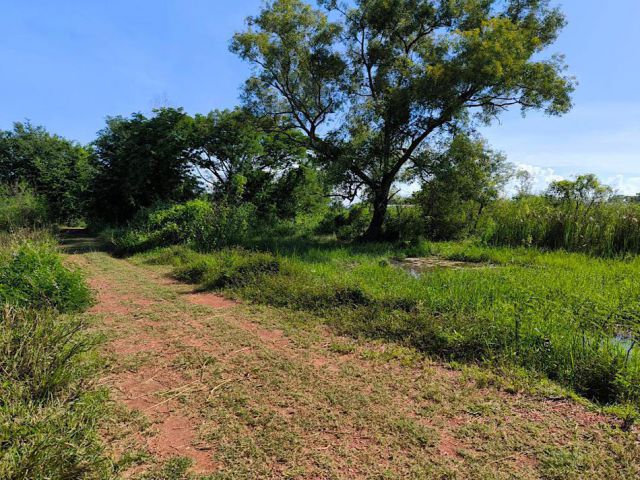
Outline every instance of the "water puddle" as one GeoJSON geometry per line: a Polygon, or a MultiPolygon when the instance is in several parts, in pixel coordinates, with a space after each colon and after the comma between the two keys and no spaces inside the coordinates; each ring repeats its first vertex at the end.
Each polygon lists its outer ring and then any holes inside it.
{"type": "Polygon", "coordinates": [[[630,336],[625,334],[618,334],[611,339],[611,343],[616,346],[623,348],[627,352],[631,351],[634,355],[638,348],[638,344],[636,340],[630,336]]]}
{"type": "Polygon", "coordinates": [[[434,256],[433,257],[408,258],[401,260],[392,260],[391,264],[406,271],[415,278],[419,278],[423,273],[442,268],[451,269],[464,269],[475,268],[473,269],[490,267],[491,265],[484,263],[480,263],[449,260],[434,256]]]}

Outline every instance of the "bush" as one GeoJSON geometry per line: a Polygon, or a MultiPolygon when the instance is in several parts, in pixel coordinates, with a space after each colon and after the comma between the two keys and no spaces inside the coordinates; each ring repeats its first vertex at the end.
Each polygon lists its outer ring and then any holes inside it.
{"type": "Polygon", "coordinates": [[[255,217],[255,206],[248,204],[233,206],[222,204],[213,204],[203,198],[182,204],[170,205],[159,205],[151,209],[141,211],[126,228],[104,230],[101,234],[102,241],[117,255],[133,254],[159,247],[184,244],[189,245],[200,251],[209,251],[239,244],[247,239],[252,226],[256,224],[255,217]]]}
{"type": "Polygon", "coordinates": [[[421,210],[417,207],[410,205],[399,205],[395,207],[391,206],[384,227],[385,239],[392,241],[398,241],[412,243],[416,243],[424,237],[426,232],[425,223],[421,210]]]}
{"type": "Polygon", "coordinates": [[[216,204],[205,218],[203,223],[198,230],[195,236],[193,244],[198,251],[209,252],[218,249],[235,245],[239,245],[248,240],[251,232],[258,222],[255,213],[255,207],[251,204],[244,204],[237,206],[232,206],[224,204],[216,204]]]}
{"type": "Polygon", "coordinates": [[[110,465],[103,451],[97,431],[104,404],[104,394],[87,388],[86,378],[98,367],[91,351],[96,338],[88,335],[79,317],[60,314],[82,310],[90,303],[90,293],[80,273],[64,268],[59,255],[48,236],[40,232],[22,232],[0,235],[0,387],[0,479],[33,479],[110,478],[110,465]]]}
{"type": "Polygon", "coordinates": [[[14,231],[21,228],[39,228],[46,224],[48,215],[47,206],[45,199],[37,195],[25,184],[20,184],[12,187],[5,185],[0,185],[0,231],[14,231]]]}
{"type": "Polygon", "coordinates": [[[211,255],[199,255],[175,269],[174,276],[178,279],[192,283],[200,283],[205,288],[213,288],[238,287],[254,281],[259,277],[271,275],[280,272],[280,262],[276,257],[269,253],[252,252],[241,249],[226,249],[211,255]]]}
{"type": "Polygon", "coordinates": [[[6,303],[18,306],[37,308],[53,308],[63,312],[76,312],[85,308],[91,303],[91,293],[85,284],[81,272],[74,270],[70,270],[64,267],[58,254],[51,244],[25,241],[4,250],[0,256],[0,304],[6,303]]]}

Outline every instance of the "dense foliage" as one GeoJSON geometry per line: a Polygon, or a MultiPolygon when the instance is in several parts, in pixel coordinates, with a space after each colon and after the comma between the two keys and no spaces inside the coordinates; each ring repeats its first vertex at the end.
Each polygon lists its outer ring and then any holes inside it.
{"type": "Polygon", "coordinates": [[[459,135],[454,137],[448,149],[438,155],[431,155],[425,165],[418,165],[416,169],[421,177],[422,189],[412,198],[418,206],[423,234],[431,239],[446,240],[465,237],[473,234],[485,209],[496,201],[512,172],[503,155],[490,150],[482,139],[459,135]]]}
{"type": "Polygon", "coordinates": [[[155,111],[153,116],[148,118],[141,114],[134,114],[130,118],[116,117],[107,119],[107,126],[100,132],[94,143],[97,170],[92,185],[91,215],[96,218],[112,222],[122,222],[131,219],[140,209],[147,208],[160,201],[175,201],[186,200],[194,197],[197,183],[190,166],[186,153],[190,138],[189,117],[180,109],[163,108],[155,111]]]}
{"type": "Polygon", "coordinates": [[[90,151],[85,147],[48,132],[42,127],[37,127],[27,123],[15,123],[12,131],[0,131],[0,184],[10,185],[25,184],[32,188],[36,194],[46,199],[49,216],[52,221],[63,223],[74,223],[84,217],[90,179],[93,174],[90,151]]]}
{"type": "Polygon", "coordinates": [[[24,228],[37,228],[42,227],[48,223],[49,219],[49,208],[46,199],[42,196],[35,193],[32,188],[25,183],[21,183],[14,185],[4,185],[0,184],[0,231],[12,231],[24,228]]]}
{"type": "Polygon", "coordinates": [[[554,43],[565,22],[561,12],[540,0],[497,0],[456,2],[432,0],[358,1],[320,0],[317,10],[302,0],[276,0],[266,4],[258,15],[248,19],[248,29],[234,36],[232,50],[254,67],[254,75],[245,83],[246,106],[259,115],[277,119],[288,129],[297,128],[308,138],[307,146],[315,152],[317,162],[349,197],[361,191],[370,204],[373,213],[365,237],[376,240],[381,236],[393,185],[438,148],[438,141],[449,138],[452,132],[473,130],[478,123],[488,123],[510,106],[518,106],[525,112],[532,109],[544,110],[547,114],[561,114],[569,111],[573,80],[564,75],[565,66],[561,57],[542,59],[544,50],[554,43]]]}
{"type": "Polygon", "coordinates": [[[0,305],[9,304],[21,307],[28,307],[41,309],[48,308],[55,309],[61,312],[72,312],[81,311],[89,305],[91,298],[90,292],[84,282],[80,272],[70,270],[64,267],[58,254],[51,243],[25,241],[0,250],[0,305]]]}
{"type": "Polygon", "coordinates": [[[213,204],[209,201],[200,199],[176,205],[159,205],[151,209],[140,211],[127,227],[104,230],[101,235],[107,246],[116,254],[129,254],[146,250],[156,247],[180,244],[187,244],[201,251],[208,251],[242,242],[247,238],[250,228],[255,225],[255,209],[249,204],[238,206],[230,206],[223,204],[213,204]]]}
{"type": "Polygon", "coordinates": [[[634,201],[626,201],[611,198],[612,193],[610,188],[602,184],[592,175],[582,175],[573,180],[564,180],[552,183],[545,194],[540,196],[528,195],[520,196],[512,200],[500,200],[491,206],[478,233],[488,244],[515,246],[531,246],[549,249],[563,249],[571,251],[581,251],[602,256],[611,256],[640,253],[640,205],[634,201]]]}

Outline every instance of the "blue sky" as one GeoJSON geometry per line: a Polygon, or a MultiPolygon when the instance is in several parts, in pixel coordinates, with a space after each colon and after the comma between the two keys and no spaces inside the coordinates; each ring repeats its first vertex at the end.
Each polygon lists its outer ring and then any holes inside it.
{"type": "MultiPolygon", "coordinates": [[[[104,123],[105,116],[150,110],[161,105],[182,106],[191,113],[234,106],[238,101],[239,87],[248,74],[248,67],[227,50],[232,33],[242,28],[245,16],[258,12],[261,0],[2,0],[0,19],[0,129],[9,129],[13,121],[28,119],[61,135],[83,142],[91,141],[104,123]]],[[[561,4],[570,23],[551,52],[565,53],[571,72],[579,81],[574,110],[564,117],[550,119],[539,114],[531,114],[524,120],[517,111],[503,116],[501,122],[482,131],[491,144],[506,153],[510,161],[536,173],[536,186],[541,189],[548,180],[592,171],[624,193],[640,193],[640,27],[640,0],[564,0],[561,4]]]]}

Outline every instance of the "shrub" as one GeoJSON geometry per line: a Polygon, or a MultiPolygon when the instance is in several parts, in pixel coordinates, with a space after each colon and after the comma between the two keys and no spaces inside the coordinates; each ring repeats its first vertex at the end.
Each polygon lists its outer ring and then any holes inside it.
{"type": "Polygon", "coordinates": [[[424,219],[421,210],[417,207],[409,205],[399,205],[395,206],[391,206],[384,227],[385,239],[392,241],[399,241],[409,243],[415,243],[425,237],[426,227],[424,219]]]}
{"type": "Polygon", "coordinates": [[[58,254],[52,245],[45,243],[37,243],[26,241],[13,247],[0,256],[0,304],[5,303],[26,307],[41,308],[54,308],[62,312],[72,312],[79,311],[87,307],[91,301],[91,293],[85,284],[81,272],[74,270],[70,270],[64,267],[58,254]]]}
{"type": "Polygon", "coordinates": [[[133,230],[128,228],[106,228],[100,232],[99,237],[100,242],[110,251],[116,255],[123,255],[137,253],[152,248],[149,242],[149,235],[145,232],[137,230],[133,230]]]}
{"type": "Polygon", "coordinates": [[[210,213],[205,216],[204,222],[197,231],[193,242],[194,246],[197,250],[207,252],[222,248],[241,244],[246,241],[249,237],[253,227],[257,224],[257,219],[255,215],[255,207],[250,204],[243,204],[238,206],[234,206],[223,204],[215,204],[210,213]]]}
{"type": "Polygon", "coordinates": [[[256,224],[255,217],[255,206],[248,204],[233,206],[222,204],[214,204],[202,198],[181,204],[171,205],[159,205],[151,209],[140,211],[127,228],[107,229],[101,233],[102,240],[115,254],[122,255],[137,253],[159,247],[175,245],[189,245],[200,251],[208,251],[240,244],[248,238],[252,226],[256,224]]]}
{"type": "Polygon", "coordinates": [[[35,228],[41,227],[46,224],[48,214],[46,201],[41,197],[37,195],[25,184],[20,184],[15,186],[0,185],[0,231],[13,231],[24,227],[35,228]]]}
{"type": "Polygon", "coordinates": [[[204,288],[220,288],[245,285],[254,281],[259,277],[271,275],[280,271],[280,262],[276,257],[269,253],[252,252],[241,249],[227,249],[212,255],[202,255],[176,268],[173,274],[176,278],[194,283],[201,283],[204,288]]]}
{"type": "Polygon", "coordinates": [[[210,274],[220,269],[219,263],[215,259],[207,258],[203,256],[199,256],[183,264],[177,266],[172,275],[177,279],[188,283],[195,284],[203,282],[206,276],[212,275],[210,274]]]}

